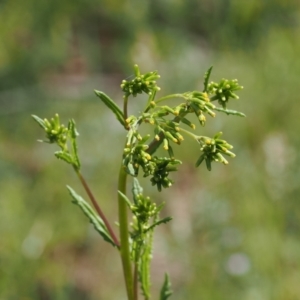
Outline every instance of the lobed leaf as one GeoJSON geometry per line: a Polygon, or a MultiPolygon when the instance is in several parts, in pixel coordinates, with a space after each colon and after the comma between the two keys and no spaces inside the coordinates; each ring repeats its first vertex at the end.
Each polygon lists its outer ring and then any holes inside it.
{"type": "Polygon", "coordinates": [[[157,221],[153,224],[147,229],[146,228],[145,233],[153,229],[157,226],[163,223],[165,224],[172,220],[174,218],[170,217],[166,217],[162,219],[158,221],[157,221]]]}

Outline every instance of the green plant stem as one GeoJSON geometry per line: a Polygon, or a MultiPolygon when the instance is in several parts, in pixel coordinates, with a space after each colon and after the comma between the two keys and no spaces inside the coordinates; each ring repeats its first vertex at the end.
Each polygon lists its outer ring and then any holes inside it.
{"type": "Polygon", "coordinates": [[[127,104],[128,106],[128,96],[125,95],[124,97],[123,110],[124,118],[124,120],[125,122],[128,117],[127,104]]]}
{"type": "Polygon", "coordinates": [[[115,234],[106,217],[98,204],[96,200],[87,183],[84,178],[80,172],[80,171],[75,169],[76,172],[81,182],[91,201],[95,209],[99,215],[102,219],[107,228],[108,231],[115,244],[119,249],[120,247],[120,243],[117,238],[115,234]]]}
{"type": "Polygon", "coordinates": [[[197,137],[198,139],[198,136],[189,131],[186,130],[182,128],[180,128],[180,132],[183,132],[193,138],[193,139],[198,140],[197,137]]]}
{"type": "Polygon", "coordinates": [[[133,277],[134,283],[134,300],[138,300],[138,264],[139,263],[135,262],[134,267],[134,273],[133,277]]]}
{"type": "MultiPolygon", "coordinates": [[[[126,285],[128,300],[135,300],[134,296],[133,283],[132,270],[130,258],[129,237],[128,225],[127,210],[127,204],[123,199],[120,194],[118,194],[119,220],[120,242],[121,242],[120,253],[122,261],[124,277],[126,285]]],[[[126,196],[126,184],[127,174],[124,169],[122,163],[121,165],[119,173],[118,190],[126,196]]]]}
{"type": "Polygon", "coordinates": [[[170,94],[172,95],[168,95],[160,98],[156,100],[155,101],[156,104],[164,101],[165,100],[173,98],[184,98],[183,94],[170,94]]]}

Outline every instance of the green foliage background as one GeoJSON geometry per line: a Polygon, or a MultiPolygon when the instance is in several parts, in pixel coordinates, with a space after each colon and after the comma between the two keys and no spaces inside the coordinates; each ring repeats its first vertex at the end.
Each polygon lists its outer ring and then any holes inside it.
{"type": "MultiPolygon", "coordinates": [[[[153,267],[153,295],[155,300],[166,270],[170,273],[174,291],[173,299],[238,300],[292,300],[300,298],[300,206],[299,202],[300,156],[299,118],[300,30],[300,6],[297,0],[249,1],[226,0],[146,1],[89,0],[69,1],[5,0],[0,3],[0,263],[0,300],[56,299],[124,299],[125,293],[119,258],[96,234],[83,215],[73,206],[65,185],[71,185],[84,195],[72,170],[53,157],[54,147],[35,142],[44,135],[29,116],[33,113],[42,117],[50,117],[59,111],[62,121],[74,117],[80,134],[79,144],[84,173],[111,220],[117,220],[116,201],[116,176],[124,138],[118,124],[93,93],[93,89],[103,90],[115,99],[121,100],[120,81],[132,74],[132,63],[138,63],[143,71],[158,69],[162,77],[160,81],[161,93],[180,92],[202,87],[202,76],[210,65],[214,65],[212,79],[237,78],[245,88],[240,94],[240,99],[231,106],[246,113],[247,118],[243,119],[219,115],[215,120],[209,120],[202,132],[213,133],[224,130],[224,138],[234,145],[237,156],[228,166],[214,165],[212,172],[193,168],[199,149],[187,141],[176,151],[185,162],[175,177],[176,184],[168,191],[158,194],[147,185],[145,190],[159,201],[167,200],[166,215],[174,215],[174,220],[156,233],[153,267]]],[[[140,109],[136,101],[132,106],[132,111],[140,109]]]]}

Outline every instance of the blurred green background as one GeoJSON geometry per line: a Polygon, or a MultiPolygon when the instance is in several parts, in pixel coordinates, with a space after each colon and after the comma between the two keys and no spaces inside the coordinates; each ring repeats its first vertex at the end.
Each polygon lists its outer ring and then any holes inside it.
{"type": "MultiPolygon", "coordinates": [[[[72,169],[54,157],[55,146],[37,143],[36,139],[43,138],[43,132],[31,118],[31,113],[47,118],[58,112],[65,124],[69,118],[75,118],[80,135],[79,144],[84,174],[111,220],[117,220],[116,201],[116,178],[124,137],[119,125],[93,93],[93,89],[105,91],[120,103],[122,94],[119,88],[121,80],[133,74],[132,65],[137,62],[143,72],[159,69],[161,94],[202,89],[202,76],[209,66],[214,65],[212,80],[237,78],[245,88],[240,93],[240,100],[231,102],[230,107],[246,113],[247,119],[220,115],[215,119],[209,119],[205,128],[197,129],[207,135],[223,130],[225,139],[234,145],[237,156],[228,166],[214,164],[212,172],[208,172],[204,166],[193,168],[199,152],[197,144],[186,142],[176,151],[185,162],[174,177],[176,184],[166,192],[158,193],[145,182],[146,192],[159,202],[166,200],[165,215],[174,215],[174,221],[158,228],[155,238],[154,257],[152,266],[153,282],[153,299],[157,299],[165,271],[170,272],[174,293],[171,299],[236,300],[300,300],[300,206],[299,201],[300,159],[298,151],[300,144],[299,94],[300,66],[300,5],[298,0],[253,0],[249,1],[225,0],[148,1],[86,0],[71,1],[21,0],[1,0],[0,5],[0,235],[0,300],[126,299],[119,257],[93,230],[84,215],[73,205],[65,187],[67,183],[86,198],[72,169]]],[[[140,103],[133,103],[132,111],[138,111],[140,103]]]]}

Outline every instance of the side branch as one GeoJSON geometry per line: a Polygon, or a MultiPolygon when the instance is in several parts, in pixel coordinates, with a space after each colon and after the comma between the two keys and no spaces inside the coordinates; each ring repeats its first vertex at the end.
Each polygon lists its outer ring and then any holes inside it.
{"type": "Polygon", "coordinates": [[[76,172],[81,182],[91,201],[95,209],[99,215],[102,219],[109,233],[115,244],[119,249],[120,247],[120,243],[115,234],[107,219],[96,200],[87,183],[81,173],[77,170],[76,171],[76,172]]]}

